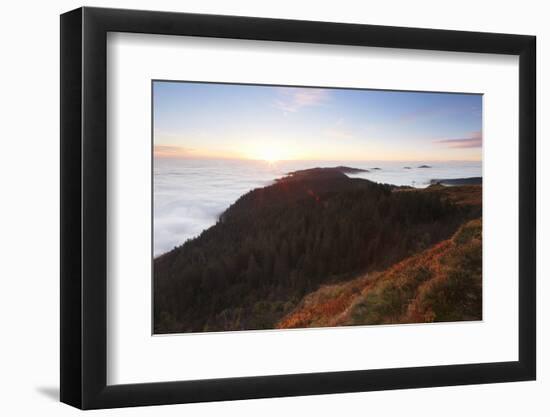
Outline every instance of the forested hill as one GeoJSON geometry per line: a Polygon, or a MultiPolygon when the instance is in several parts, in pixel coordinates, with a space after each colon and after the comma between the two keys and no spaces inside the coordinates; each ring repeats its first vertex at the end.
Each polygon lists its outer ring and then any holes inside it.
{"type": "Polygon", "coordinates": [[[271,328],[296,307],[304,295],[318,289],[321,284],[342,282],[366,272],[384,268],[451,236],[465,220],[479,216],[480,206],[459,203],[447,190],[431,187],[426,190],[416,190],[373,183],[367,180],[346,177],[347,167],[309,169],[292,173],[269,186],[253,190],[240,198],[221,215],[217,223],[197,237],[154,260],[154,333],[190,332],[271,328]]]}

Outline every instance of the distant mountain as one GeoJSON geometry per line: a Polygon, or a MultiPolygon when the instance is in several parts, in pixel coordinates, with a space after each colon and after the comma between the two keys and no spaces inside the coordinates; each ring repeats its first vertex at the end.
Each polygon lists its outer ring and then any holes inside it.
{"type": "Polygon", "coordinates": [[[355,168],[343,166],[339,166],[334,169],[336,169],[343,173],[348,174],[362,173],[366,173],[370,171],[366,169],[363,169],[355,168]]]}
{"type": "Polygon", "coordinates": [[[242,196],[221,215],[217,223],[197,237],[154,260],[154,332],[159,333],[192,332],[272,328],[295,309],[306,295],[318,290],[323,285],[348,281],[367,273],[383,270],[450,237],[464,221],[480,215],[480,205],[473,194],[458,187],[431,186],[424,190],[375,183],[364,179],[348,178],[343,171],[353,169],[348,167],[318,168],[293,172],[269,186],[253,190],[242,196]]]}
{"type": "Polygon", "coordinates": [[[362,169],[343,166],[339,166],[333,167],[322,168],[318,167],[295,171],[289,173],[284,177],[275,181],[307,180],[315,179],[316,180],[332,178],[341,178],[345,177],[347,178],[345,174],[367,173],[369,170],[362,169]]]}

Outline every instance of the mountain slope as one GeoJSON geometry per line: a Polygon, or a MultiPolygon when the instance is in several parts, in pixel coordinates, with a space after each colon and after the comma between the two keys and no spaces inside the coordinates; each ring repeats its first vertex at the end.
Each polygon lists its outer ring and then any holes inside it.
{"type": "Polygon", "coordinates": [[[448,191],[429,187],[426,191],[373,183],[364,179],[348,178],[342,171],[350,167],[336,167],[297,171],[269,186],[254,190],[242,196],[221,215],[217,224],[206,230],[202,234],[154,260],[154,333],[191,332],[271,328],[296,307],[303,296],[318,289],[320,285],[345,281],[366,272],[384,269],[399,261],[451,236],[463,221],[478,216],[479,206],[453,201],[448,191]]]}
{"type": "Polygon", "coordinates": [[[441,242],[422,252],[404,260],[382,272],[362,275],[358,278],[342,284],[325,286],[313,293],[306,296],[294,310],[276,325],[280,328],[409,323],[445,321],[482,320],[482,286],[481,275],[482,233],[481,219],[468,222],[462,226],[452,238],[441,242]]]}

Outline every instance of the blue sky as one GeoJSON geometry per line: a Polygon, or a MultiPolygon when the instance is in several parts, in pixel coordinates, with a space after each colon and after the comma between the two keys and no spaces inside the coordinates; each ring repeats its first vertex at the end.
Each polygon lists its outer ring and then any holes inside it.
{"type": "Polygon", "coordinates": [[[234,158],[261,159],[271,161],[286,159],[335,160],[400,160],[421,161],[444,160],[481,160],[482,95],[315,88],[154,81],[153,89],[155,157],[206,158],[234,158]]]}

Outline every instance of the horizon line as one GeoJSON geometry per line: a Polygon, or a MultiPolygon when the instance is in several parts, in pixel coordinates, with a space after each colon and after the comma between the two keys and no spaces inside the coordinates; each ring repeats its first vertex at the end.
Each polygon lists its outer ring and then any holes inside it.
{"type": "Polygon", "coordinates": [[[282,158],[274,161],[270,161],[260,158],[232,157],[227,157],[219,156],[215,157],[211,156],[179,156],[157,155],[153,155],[152,159],[167,160],[217,160],[240,161],[250,161],[263,162],[269,164],[275,164],[279,162],[482,162],[482,159],[413,159],[328,159],[306,158],[282,158]]]}

